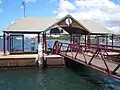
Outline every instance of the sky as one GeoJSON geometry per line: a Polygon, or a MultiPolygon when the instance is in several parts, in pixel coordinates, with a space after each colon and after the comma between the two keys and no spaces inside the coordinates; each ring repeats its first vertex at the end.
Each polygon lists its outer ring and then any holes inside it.
{"type": "Polygon", "coordinates": [[[8,27],[11,23],[17,19],[22,18],[24,14],[23,15],[22,1],[24,1],[26,5],[26,16],[29,17],[52,17],[61,18],[68,14],[72,15],[72,16],[78,20],[78,19],[83,20],[89,20],[94,21],[100,23],[101,23],[107,28],[112,31],[113,31],[113,33],[117,34],[119,33],[120,35],[120,0],[0,0],[0,34],[3,32],[1,31],[8,27]]]}

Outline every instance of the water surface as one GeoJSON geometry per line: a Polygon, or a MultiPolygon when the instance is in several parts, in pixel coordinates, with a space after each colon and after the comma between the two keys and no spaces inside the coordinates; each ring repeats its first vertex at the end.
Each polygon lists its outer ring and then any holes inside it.
{"type": "Polygon", "coordinates": [[[90,71],[88,72],[77,72],[72,70],[68,68],[48,68],[44,70],[38,69],[23,69],[5,70],[0,70],[0,90],[120,90],[119,88],[120,82],[118,81],[116,81],[106,78],[106,80],[104,79],[100,79],[99,76],[96,75],[91,73],[90,71]]]}

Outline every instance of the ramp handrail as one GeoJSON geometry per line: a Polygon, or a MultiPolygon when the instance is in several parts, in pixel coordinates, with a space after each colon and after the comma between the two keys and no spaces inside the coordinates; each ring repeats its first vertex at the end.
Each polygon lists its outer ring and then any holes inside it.
{"type": "Polygon", "coordinates": [[[78,44],[72,44],[68,43],[58,42],[59,44],[57,45],[63,44],[61,45],[66,45],[64,44],[69,45],[72,47],[77,49],[79,47],[89,49],[98,49],[99,48],[101,50],[105,50],[109,52],[115,52],[120,53],[120,47],[120,46],[116,46],[106,45],[102,45],[92,44],[88,45],[78,44]],[[108,48],[110,47],[117,47],[115,48],[108,48]],[[117,49],[118,47],[119,49],[117,49]]]}

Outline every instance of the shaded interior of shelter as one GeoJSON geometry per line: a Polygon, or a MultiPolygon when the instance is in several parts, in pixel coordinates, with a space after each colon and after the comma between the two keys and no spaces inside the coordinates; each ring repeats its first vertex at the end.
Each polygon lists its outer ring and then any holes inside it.
{"type": "MultiPolygon", "coordinates": [[[[70,38],[72,38],[73,44],[75,42],[79,43],[82,41],[78,40],[74,40],[78,37],[79,38],[82,36],[88,35],[88,32],[84,30],[78,28],[72,27],[61,27],[64,28],[60,30],[57,28],[51,29],[49,34],[59,35],[65,31],[69,33],[66,35],[69,35],[69,39],[68,39],[70,43],[70,38]]],[[[11,48],[10,53],[11,54],[17,54],[15,53],[19,54],[23,53],[26,54],[24,53],[29,54],[27,53],[32,54],[38,53],[37,52],[38,47],[36,45],[37,48],[33,50],[26,51],[24,47],[25,47],[25,42],[23,33],[22,35],[13,35],[15,34],[11,35],[12,37],[11,37],[11,41],[14,42],[14,40],[12,40],[12,38],[14,38],[14,36],[17,36],[22,38],[21,42],[22,48],[21,46],[21,51],[20,49],[18,50],[14,50],[14,48],[11,48]]],[[[38,46],[38,38],[34,39],[37,43],[36,43],[38,46]]],[[[85,42],[81,42],[83,43],[87,42],[87,39],[85,42]]],[[[32,42],[27,43],[30,45],[31,43],[32,42]]],[[[15,46],[15,43],[12,44],[15,46]]],[[[46,41],[47,45],[48,45],[48,44],[46,41]]],[[[53,47],[49,48],[52,49],[52,48],[53,47]]],[[[29,35],[31,35],[30,33],[29,35]]]]}
{"type": "MultiPolygon", "coordinates": [[[[37,53],[38,49],[37,45],[36,47],[37,48],[33,47],[35,48],[34,50],[30,50],[29,48],[29,50],[25,50],[25,46],[27,45],[25,42],[25,38],[24,37],[26,36],[24,36],[26,33],[25,34],[21,33],[8,33],[12,35],[8,36],[10,37],[9,41],[6,42],[12,42],[8,44],[11,45],[9,47],[11,48],[8,48],[8,45],[6,48],[7,50],[7,47],[11,55],[12,54],[21,54],[23,53],[26,54],[24,53],[29,54],[33,54],[37,53]],[[15,48],[17,44],[15,43],[17,40],[14,39],[17,37],[21,38],[21,42],[19,39],[18,41],[20,41],[19,44],[20,42],[18,50],[17,47],[15,50],[15,48]]],[[[79,34],[77,33],[81,34],[85,34],[89,32],[86,32],[86,31],[79,28],[73,27],[60,27],[63,29],[54,28],[50,29],[49,35],[59,35],[63,34],[64,36],[64,32],[67,32],[67,36],[68,34],[70,39],[70,35],[75,34],[79,34]]],[[[38,45],[38,40],[39,42],[38,38],[41,38],[37,36],[37,38],[30,40],[28,43],[29,47],[31,45],[31,41],[34,41],[34,44],[36,40],[36,44],[38,45]]],[[[47,49],[49,53],[49,50],[49,49],[53,49],[52,48],[51,46],[51,48],[47,47],[50,48],[48,49],[47,49]]],[[[31,33],[28,34],[31,35],[31,33]]],[[[41,32],[40,36],[42,34],[41,32]]],[[[47,41],[46,43],[48,44],[47,41]]],[[[41,42],[41,39],[40,40],[41,42]]]]}
{"type": "Polygon", "coordinates": [[[68,40],[73,42],[71,43],[79,43],[79,44],[81,43],[84,44],[82,43],[86,44],[84,43],[89,44],[101,44],[100,41],[101,37],[103,39],[101,40],[105,42],[104,45],[107,45],[108,43],[108,34],[98,33],[91,33],[84,28],[80,27],[74,27],[70,26],[68,27],[64,26],[60,27],[63,28],[59,30],[58,28],[54,28],[50,30],[50,34],[60,34],[64,32],[64,31],[67,32],[68,36],[69,34],[69,39],[71,40],[68,40]],[[96,42],[91,42],[94,41],[96,42]],[[76,40],[77,39],[79,40],[76,40]]]}
{"type": "Polygon", "coordinates": [[[89,32],[83,29],[76,27],[71,27],[73,26],[69,27],[60,27],[64,29],[62,30],[64,30],[70,34],[70,35],[75,34],[81,34],[85,35],[86,33],[86,35],[90,33],[89,32]]]}

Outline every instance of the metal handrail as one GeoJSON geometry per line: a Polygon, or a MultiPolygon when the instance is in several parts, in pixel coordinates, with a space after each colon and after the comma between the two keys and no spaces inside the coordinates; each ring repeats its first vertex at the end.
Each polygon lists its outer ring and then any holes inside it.
{"type": "MultiPolygon", "coordinates": [[[[80,44],[76,44],[64,43],[62,41],[62,44],[67,44],[71,46],[74,46],[75,49],[75,46],[79,47],[79,45],[82,49],[84,47],[85,49],[85,47],[89,49],[93,49],[91,48],[96,49],[98,49],[99,47],[99,49],[113,52],[117,52],[120,53],[120,50],[119,50],[115,48],[108,48],[104,46],[112,47],[111,46],[109,45],[101,45],[95,44],[85,45],[87,46],[80,44]]],[[[120,46],[113,46],[113,47],[117,47],[120,48],[120,46]]],[[[61,43],[60,41],[59,43],[61,43]]]]}

